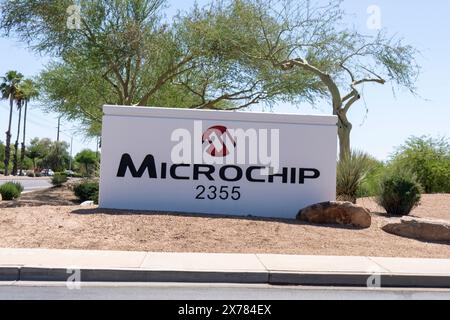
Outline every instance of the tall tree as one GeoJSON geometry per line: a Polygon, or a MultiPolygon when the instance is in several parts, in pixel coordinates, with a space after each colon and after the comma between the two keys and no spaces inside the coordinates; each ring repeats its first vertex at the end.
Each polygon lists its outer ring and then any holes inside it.
{"type": "MultiPolygon", "coordinates": [[[[332,113],[338,117],[338,131],[342,158],[350,154],[350,134],[353,126],[348,118],[348,112],[353,105],[363,97],[361,87],[367,84],[384,84],[389,81],[393,86],[403,87],[415,94],[415,85],[420,69],[415,60],[417,50],[395,37],[388,37],[383,30],[374,35],[366,35],[346,27],[344,22],[345,14],[341,8],[341,0],[332,0],[325,4],[312,4],[307,0],[285,0],[281,2],[276,0],[219,0],[216,8],[222,12],[229,12],[241,18],[235,20],[234,28],[255,39],[261,39],[258,46],[241,46],[239,52],[244,59],[267,61],[275,68],[290,73],[301,70],[316,77],[324,86],[331,103],[332,113]]],[[[221,40],[231,42],[232,37],[221,40]]]]}
{"type": "Polygon", "coordinates": [[[24,102],[24,110],[23,129],[23,133],[21,149],[21,156],[19,165],[20,171],[20,175],[22,175],[24,161],[26,153],[26,139],[27,119],[28,103],[33,99],[37,98],[39,96],[39,92],[34,82],[30,79],[26,79],[21,83],[20,88],[23,94],[24,102]]]}
{"type": "Polygon", "coordinates": [[[102,115],[101,106],[105,104],[136,105],[154,105],[164,107],[186,107],[204,109],[224,109],[233,110],[262,102],[270,104],[278,98],[288,99],[294,91],[298,96],[307,95],[319,82],[313,77],[302,71],[287,73],[273,68],[266,62],[237,59],[239,48],[245,41],[222,44],[217,34],[225,32],[231,37],[234,20],[214,12],[196,8],[192,12],[174,17],[170,23],[163,19],[165,0],[146,0],[82,1],[79,28],[71,29],[66,27],[66,8],[73,4],[73,0],[47,1],[19,0],[5,2],[1,5],[2,13],[0,27],[8,34],[13,31],[21,40],[31,44],[36,51],[52,53],[60,59],[48,65],[40,78],[42,98],[49,109],[63,114],[67,118],[80,120],[92,136],[99,135],[102,115]]]}
{"type": "Polygon", "coordinates": [[[17,109],[19,114],[18,113],[17,127],[17,131],[16,140],[14,145],[13,164],[12,175],[15,176],[18,174],[18,154],[20,149],[19,148],[19,142],[21,130],[22,110],[22,109],[24,102],[24,95],[20,88],[20,83],[19,86],[15,94],[14,99],[16,102],[17,109]]]}
{"type": "Polygon", "coordinates": [[[5,172],[5,176],[7,176],[9,172],[9,168],[11,152],[11,136],[12,138],[11,130],[13,110],[14,102],[14,98],[18,89],[18,86],[23,77],[24,76],[16,71],[9,71],[1,79],[0,90],[2,95],[2,99],[9,99],[10,105],[8,128],[6,135],[5,155],[4,160],[5,172]]]}
{"type": "Polygon", "coordinates": [[[75,156],[75,161],[80,164],[83,165],[85,170],[86,176],[90,176],[93,168],[91,166],[98,164],[98,157],[97,153],[91,150],[87,149],[83,150],[75,156]]]}
{"type": "Polygon", "coordinates": [[[37,161],[40,160],[44,159],[50,152],[51,147],[52,143],[50,139],[43,139],[35,138],[31,140],[30,144],[27,149],[27,156],[32,160],[33,166],[33,172],[36,173],[37,167],[37,161]]]}

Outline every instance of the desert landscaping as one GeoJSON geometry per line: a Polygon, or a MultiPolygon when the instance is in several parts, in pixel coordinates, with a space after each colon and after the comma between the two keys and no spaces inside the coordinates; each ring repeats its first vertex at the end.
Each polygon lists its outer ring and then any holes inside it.
{"type": "MultiPolygon", "coordinates": [[[[371,198],[358,199],[358,204],[371,210],[372,226],[366,229],[359,229],[348,226],[330,225],[319,225],[293,220],[264,219],[247,217],[243,218],[220,216],[204,216],[187,214],[118,211],[100,209],[96,206],[80,206],[68,186],[24,194],[19,200],[0,202],[0,247],[19,248],[51,248],[64,249],[172,252],[247,253],[263,253],[315,255],[368,256],[431,258],[450,258],[450,243],[442,242],[428,242],[391,235],[381,229],[385,224],[396,222],[401,218],[388,218],[371,198]]],[[[411,213],[411,217],[450,221],[450,194],[423,195],[420,206],[411,213]]]]}

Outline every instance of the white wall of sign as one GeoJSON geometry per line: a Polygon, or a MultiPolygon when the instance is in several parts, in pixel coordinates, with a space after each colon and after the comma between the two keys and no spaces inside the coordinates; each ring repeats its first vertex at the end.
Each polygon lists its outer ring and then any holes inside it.
{"type": "Polygon", "coordinates": [[[100,208],[172,212],[289,218],[295,218],[299,210],[309,205],[336,199],[337,118],[333,116],[309,116],[262,113],[131,107],[104,106],[100,187],[100,208]],[[237,159],[239,154],[247,155],[245,163],[237,159]]]}

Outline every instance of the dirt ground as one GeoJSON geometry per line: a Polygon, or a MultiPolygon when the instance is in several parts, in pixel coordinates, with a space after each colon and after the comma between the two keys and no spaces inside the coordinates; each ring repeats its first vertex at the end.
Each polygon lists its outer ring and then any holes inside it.
{"type": "MultiPolygon", "coordinates": [[[[62,188],[43,191],[25,195],[20,201],[0,203],[0,247],[32,248],[84,249],[168,252],[255,253],[368,256],[450,258],[450,244],[428,243],[387,234],[380,228],[385,224],[394,220],[374,213],[372,228],[361,230],[331,226],[317,226],[294,221],[210,216],[114,211],[74,205],[74,198],[70,190],[62,188]],[[41,206],[43,201],[49,201],[52,205],[41,206]]],[[[450,195],[424,195],[421,206],[413,212],[414,216],[427,217],[450,220],[450,195]]],[[[381,212],[372,199],[361,199],[359,203],[377,212],[381,212]]]]}
{"type": "MultiPolygon", "coordinates": [[[[420,205],[416,208],[415,208],[411,214],[411,216],[416,217],[436,219],[443,220],[450,220],[450,194],[436,194],[432,195],[423,195],[420,205]]],[[[364,198],[358,200],[358,204],[365,207],[371,211],[381,213],[385,213],[384,209],[378,206],[375,201],[371,198],[364,198]]]]}
{"type": "Polygon", "coordinates": [[[32,192],[23,194],[18,200],[14,201],[0,201],[0,208],[26,207],[37,207],[45,205],[58,206],[68,206],[75,205],[79,204],[78,200],[71,189],[67,187],[60,188],[53,188],[45,190],[32,192]]]}

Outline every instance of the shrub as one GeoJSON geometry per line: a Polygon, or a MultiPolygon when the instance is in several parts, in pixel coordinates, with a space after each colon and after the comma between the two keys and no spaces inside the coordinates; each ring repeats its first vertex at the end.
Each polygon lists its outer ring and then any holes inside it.
{"type": "Polygon", "coordinates": [[[360,151],[352,151],[350,155],[345,157],[337,163],[337,195],[339,200],[356,202],[358,191],[366,175],[370,170],[372,166],[372,161],[375,161],[370,156],[360,151]]]}
{"type": "Polygon", "coordinates": [[[392,165],[398,168],[408,170],[414,174],[426,193],[450,193],[450,145],[447,138],[435,138],[425,137],[410,137],[405,144],[397,149],[393,157],[392,165]]]}
{"type": "Polygon", "coordinates": [[[20,197],[22,190],[18,188],[17,184],[12,182],[8,182],[0,186],[0,193],[1,195],[3,200],[7,200],[8,201],[16,199],[20,197]]]}
{"type": "Polygon", "coordinates": [[[22,184],[18,182],[12,181],[14,182],[9,182],[14,185],[21,194],[24,190],[24,188],[22,184]]]}
{"type": "Polygon", "coordinates": [[[419,204],[421,197],[421,188],[412,175],[400,171],[387,175],[382,181],[380,187],[380,192],[377,198],[378,204],[385,209],[388,214],[398,216],[409,215],[412,210],[419,204]]]}
{"type": "Polygon", "coordinates": [[[375,159],[369,159],[370,164],[370,168],[364,178],[358,189],[357,194],[357,198],[372,197],[376,197],[379,193],[379,187],[382,179],[388,168],[384,163],[375,159]]]}
{"type": "Polygon", "coordinates": [[[94,181],[84,181],[75,186],[74,190],[75,194],[79,199],[82,202],[89,201],[93,201],[97,204],[98,203],[99,187],[99,183],[94,181]]]}
{"type": "Polygon", "coordinates": [[[68,179],[67,175],[60,173],[58,173],[53,176],[51,181],[53,185],[53,186],[57,187],[61,187],[62,185],[68,181],[68,179]]]}
{"type": "Polygon", "coordinates": [[[32,172],[28,172],[27,175],[29,177],[35,177],[35,174],[32,172]]]}

